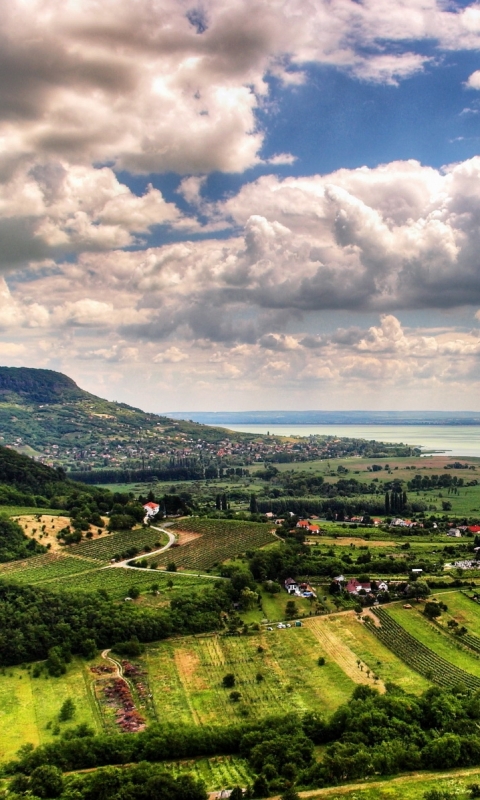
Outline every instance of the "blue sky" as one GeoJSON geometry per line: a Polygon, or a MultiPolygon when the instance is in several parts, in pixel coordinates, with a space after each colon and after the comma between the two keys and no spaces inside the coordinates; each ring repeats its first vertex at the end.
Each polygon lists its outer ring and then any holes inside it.
{"type": "Polygon", "coordinates": [[[480,409],[480,4],[416,0],[209,0],[199,4],[185,0],[138,1],[134,9],[128,0],[66,4],[56,0],[11,1],[5,18],[0,76],[0,282],[0,361],[5,364],[47,367],[64,371],[90,391],[155,411],[283,408],[480,409]]]}

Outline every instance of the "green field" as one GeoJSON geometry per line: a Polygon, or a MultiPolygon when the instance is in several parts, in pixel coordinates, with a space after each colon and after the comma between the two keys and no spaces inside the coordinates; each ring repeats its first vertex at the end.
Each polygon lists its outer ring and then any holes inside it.
{"type": "Polygon", "coordinates": [[[142,596],[136,602],[141,604],[158,605],[164,604],[173,597],[180,596],[193,591],[202,590],[215,582],[207,577],[203,579],[196,576],[179,575],[160,571],[122,568],[121,566],[111,568],[99,569],[79,575],[71,576],[49,582],[48,588],[75,592],[105,590],[111,598],[120,600],[129,595],[129,589],[134,586],[142,592],[142,596]],[[158,585],[160,594],[155,598],[150,591],[152,585],[158,585]]]}
{"type": "Polygon", "coordinates": [[[7,516],[40,515],[47,515],[56,516],[65,514],[65,510],[61,510],[48,508],[13,506],[6,506],[0,505],[0,514],[6,514],[7,516]]]}
{"type": "Polygon", "coordinates": [[[2,733],[0,740],[0,760],[12,758],[20,746],[27,743],[36,745],[55,740],[55,727],[58,722],[58,713],[64,701],[69,697],[74,700],[76,707],[74,718],[70,722],[60,724],[60,733],[67,728],[85,722],[99,733],[101,729],[100,719],[93,700],[91,689],[92,677],[86,664],[79,659],[73,659],[68,666],[66,675],[58,678],[46,677],[46,672],[37,678],[33,678],[30,670],[17,667],[6,667],[0,671],[0,729],[2,733]]]}
{"type": "Polygon", "coordinates": [[[104,563],[122,555],[131,548],[135,548],[138,554],[161,547],[166,543],[168,537],[162,532],[152,528],[141,528],[133,530],[117,532],[105,537],[83,541],[78,544],[68,547],[68,554],[91,558],[104,563]]]}
{"type": "Polygon", "coordinates": [[[161,765],[175,777],[187,772],[193,775],[196,779],[204,782],[208,791],[216,791],[226,788],[230,788],[237,785],[244,787],[253,783],[254,776],[247,762],[243,759],[231,756],[219,756],[215,757],[179,762],[167,762],[161,765]]]}
{"type": "Polygon", "coordinates": [[[273,713],[287,714],[315,709],[330,712],[349,699],[355,684],[332,659],[326,658],[326,666],[318,667],[318,656],[327,656],[309,629],[293,629],[266,631],[254,636],[233,637],[219,636],[188,637],[180,640],[164,642],[149,647],[146,658],[150,683],[160,722],[196,723],[202,725],[221,724],[227,719],[234,719],[263,717],[273,713]],[[227,672],[235,675],[235,688],[241,695],[239,702],[232,702],[229,696],[231,690],[223,688],[222,679],[227,672]],[[264,650],[258,653],[259,646],[264,650]]]}
{"type": "Polygon", "coordinates": [[[416,694],[423,692],[432,684],[410,668],[390,650],[378,640],[364,624],[358,622],[355,615],[351,613],[345,614],[338,614],[318,620],[318,624],[331,628],[333,633],[342,643],[346,644],[361,661],[377,674],[383,683],[393,682],[401,687],[404,691],[416,694]]]}

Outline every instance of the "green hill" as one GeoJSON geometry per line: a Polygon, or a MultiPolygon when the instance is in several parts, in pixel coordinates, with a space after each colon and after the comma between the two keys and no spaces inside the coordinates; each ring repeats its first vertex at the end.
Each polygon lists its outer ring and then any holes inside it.
{"type": "Polygon", "coordinates": [[[67,376],[50,370],[0,367],[0,428],[3,438],[0,443],[13,447],[20,452],[41,458],[48,464],[65,466],[70,469],[135,467],[144,468],[150,465],[153,452],[156,461],[169,464],[180,452],[183,466],[191,466],[191,459],[185,457],[185,450],[192,450],[200,442],[203,455],[216,453],[218,443],[227,439],[236,442],[248,442],[256,437],[248,434],[234,434],[221,429],[184,421],[176,421],[123,404],[104,400],[81,389],[67,376]]]}

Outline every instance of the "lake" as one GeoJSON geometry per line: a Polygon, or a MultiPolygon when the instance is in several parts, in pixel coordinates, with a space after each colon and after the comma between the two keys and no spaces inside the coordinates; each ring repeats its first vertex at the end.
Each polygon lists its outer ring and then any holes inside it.
{"type": "Polygon", "coordinates": [[[248,425],[227,425],[230,430],[263,434],[269,432],[274,435],[292,436],[331,435],[340,437],[355,438],[407,444],[420,447],[425,451],[444,452],[446,455],[480,457],[480,426],[470,425],[463,426],[421,425],[309,425],[294,424],[284,425],[246,424],[248,425]]]}

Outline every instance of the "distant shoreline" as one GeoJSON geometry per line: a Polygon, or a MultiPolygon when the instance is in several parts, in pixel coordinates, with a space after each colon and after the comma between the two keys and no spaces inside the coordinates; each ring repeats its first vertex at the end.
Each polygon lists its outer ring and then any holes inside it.
{"type": "Polygon", "coordinates": [[[167,417],[174,419],[184,420],[211,425],[269,425],[273,426],[312,425],[318,426],[343,425],[415,426],[480,426],[480,412],[465,412],[461,413],[439,412],[414,412],[410,414],[390,412],[290,412],[168,412],[167,417]]]}

